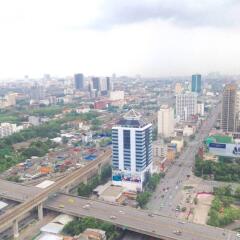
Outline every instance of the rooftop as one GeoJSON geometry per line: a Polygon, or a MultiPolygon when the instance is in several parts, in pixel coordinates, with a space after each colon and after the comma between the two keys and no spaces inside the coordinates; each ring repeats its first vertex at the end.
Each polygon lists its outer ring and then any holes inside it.
{"type": "Polygon", "coordinates": [[[132,109],[126,113],[123,117],[123,118],[118,121],[117,125],[124,126],[122,127],[127,127],[140,128],[146,126],[147,124],[143,119],[140,113],[136,112],[136,111],[132,109]]]}

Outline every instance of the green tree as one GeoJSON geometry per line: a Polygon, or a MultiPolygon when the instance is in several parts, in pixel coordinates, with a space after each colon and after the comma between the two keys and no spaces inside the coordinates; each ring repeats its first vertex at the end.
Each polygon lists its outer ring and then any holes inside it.
{"type": "Polygon", "coordinates": [[[237,187],[236,191],[235,189],[235,197],[238,199],[240,199],[240,187],[237,187]]]}
{"type": "Polygon", "coordinates": [[[149,200],[151,196],[151,193],[147,191],[143,192],[142,192],[138,194],[136,200],[141,208],[142,208],[146,205],[149,200]]]}

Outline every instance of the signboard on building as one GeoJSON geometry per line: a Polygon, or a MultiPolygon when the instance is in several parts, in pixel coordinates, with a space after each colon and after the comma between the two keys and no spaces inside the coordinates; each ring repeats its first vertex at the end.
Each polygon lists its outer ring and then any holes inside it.
{"type": "Polygon", "coordinates": [[[240,157],[240,144],[236,144],[228,143],[230,144],[220,143],[210,143],[209,145],[209,149],[210,153],[211,153],[218,156],[233,157],[240,157]]]}

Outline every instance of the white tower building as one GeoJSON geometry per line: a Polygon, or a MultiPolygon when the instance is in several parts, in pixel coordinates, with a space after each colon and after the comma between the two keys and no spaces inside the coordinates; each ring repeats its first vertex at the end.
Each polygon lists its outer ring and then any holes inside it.
{"type": "Polygon", "coordinates": [[[113,172],[112,181],[114,185],[118,185],[123,186],[130,190],[138,191],[142,191],[145,174],[147,171],[152,172],[152,125],[145,122],[141,117],[141,115],[133,110],[130,110],[124,117],[124,118],[120,120],[116,126],[112,128],[112,144],[113,152],[112,160],[113,172]]]}
{"type": "Polygon", "coordinates": [[[168,106],[169,105],[163,105],[160,108],[159,112],[158,110],[158,134],[166,138],[173,136],[174,130],[174,112],[173,108],[168,106]]]}
{"type": "Polygon", "coordinates": [[[185,121],[189,120],[192,115],[196,115],[197,113],[197,93],[191,92],[187,93],[179,94],[176,95],[176,114],[180,119],[181,120],[185,121]]]}

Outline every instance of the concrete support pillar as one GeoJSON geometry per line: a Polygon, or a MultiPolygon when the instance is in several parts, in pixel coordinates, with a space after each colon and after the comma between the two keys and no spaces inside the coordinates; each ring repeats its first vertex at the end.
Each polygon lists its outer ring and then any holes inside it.
{"type": "Polygon", "coordinates": [[[87,175],[86,177],[84,177],[83,183],[86,184],[87,184],[88,180],[88,179],[87,175]]]}
{"type": "Polygon", "coordinates": [[[98,175],[102,174],[101,173],[102,168],[101,164],[99,165],[98,166],[98,175]]]}
{"type": "Polygon", "coordinates": [[[38,219],[41,221],[43,218],[43,203],[40,203],[37,208],[38,210],[38,219]]]}
{"type": "Polygon", "coordinates": [[[19,235],[18,221],[16,220],[14,220],[13,225],[13,229],[14,239],[18,239],[19,235]]]}
{"type": "Polygon", "coordinates": [[[70,190],[70,186],[66,187],[65,186],[64,192],[67,194],[69,194],[70,190]]]}

